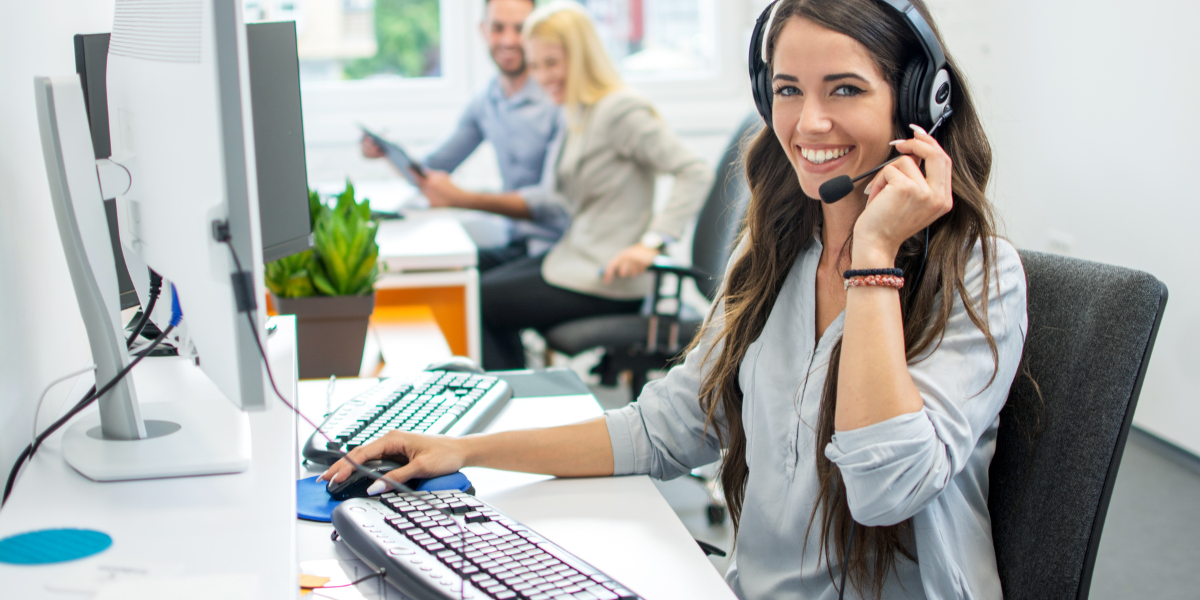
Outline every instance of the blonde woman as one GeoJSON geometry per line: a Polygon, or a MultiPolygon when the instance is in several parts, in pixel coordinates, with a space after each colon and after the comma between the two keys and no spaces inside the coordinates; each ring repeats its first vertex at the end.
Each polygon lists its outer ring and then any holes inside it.
{"type": "Polygon", "coordinates": [[[571,221],[566,233],[545,255],[516,260],[489,271],[480,279],[485,367],[491,370],[524,368],[524,353],[518,333],[525,328],[548,328],[562,322],[591,315],[636,312],[652,283],[645,271],[669,239],[678,239],[697,213],[711,184],[709,167],[681,143],[647,101],[625,88],[604,49],[587,14],[571,2],[554,2],[535,11],[527,20],[524,30],[528,71],[551,99],[564,107],[563,133],[549,150],[542,185],[506,194],[478,194],[459,189],[442,173],[431,173],[421,186],[432,205],[477,209],[545,223],[565,214],[571,221]],[[670,199],[659,212],[652,210],[656,175],[665,173],[676,178],[670,199]]]}

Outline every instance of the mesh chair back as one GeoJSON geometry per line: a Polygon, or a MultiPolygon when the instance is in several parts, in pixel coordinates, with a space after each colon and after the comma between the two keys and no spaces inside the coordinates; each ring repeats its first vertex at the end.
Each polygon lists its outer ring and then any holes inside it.
{"type": "Polygon", "coordinates": [[[762,128],[762,119],[755,111],[743,120],[726,149],[718,165],[712,189],[698,217],[693,241],[692,266],[710,275],[710,278],[697,278],[695,282],[700,291],[710,300],[714,299],[718,291],[728,259],[735,243],[749,198],[749,194],[741,159],[743,146],[762,128]]]}
{"type": "Polygon", "coordinates": [[[1008,600],[1045,599],[1086,600],[1106,511],[1136,404],[1167,297],[1166,285],[1145,272],[1037,252],[1020,252],[1027,276],[1029,332],[1024,347],[1024,360],[1045,401],[1044,410],[1029,377],[1018,375],[1001,416],[996,452],[990,467],[989,505],[994,542],[1004,596],[1008,600]]]}

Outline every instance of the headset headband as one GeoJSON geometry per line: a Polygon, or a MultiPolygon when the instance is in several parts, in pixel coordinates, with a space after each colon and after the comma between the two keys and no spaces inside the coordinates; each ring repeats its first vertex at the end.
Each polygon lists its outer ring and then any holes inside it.
{"type": "MultiPolygon", "coordinates": [[[[902,120],[919,125],[930,131],[948,112],[951,96],[950,76],[945,53],[927,20],[908,0],[878,0],[880,4],[897,12],[918,41],[922,51],[923,59],[915,59],[906,67],[897,96],[897,113],[902,120]]],[[[776,0],[760,15],[751,38],[749,68],[754,101],[768,128],[772,127],[771,112],[773,92],[770,82],[768,47],[770,32],[780,6],[784,0],[776,0]]]]}
{"type": "Polygon", "coordinates": [[[946,68],[946,60],[944,52],[931,27],[920,12],[907,0],[880,0],[885,4],[890,6],[903,16],[906,23],[916,36],[931,65],[938,69],[946,68]]]}
{"type": "Polygon", "coordinates": [[[771,4],[768,21],[766,21],[764,30],[767,34],[762,36],[761,51],[761,61],[765,64],[769,63],[768,56],[768,48],[769,32],[781,3],[777,0],[771,4]]]}

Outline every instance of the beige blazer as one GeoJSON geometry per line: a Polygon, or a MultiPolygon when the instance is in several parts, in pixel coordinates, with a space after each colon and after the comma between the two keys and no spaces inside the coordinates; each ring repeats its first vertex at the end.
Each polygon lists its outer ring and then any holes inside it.
{"type": "Polygon", "coordinates": [[[618,279],[605,286],[601,270],[622,250],[638,242],[644,233],[651,230],[678,241],[697,215],[711,187],[713,173],[705,162],[685,147],[653,109],[649,102],[629,90],[615,91],[584,110],[580,118],[571,123],[554,174],[556,196],[571,216],[571,224],[561,240],[550,250],[542,266],[542,276],[552,285],[587,294],[616,299],[637,299],[649,294],[653,276],[618,279]],[[675,182],[669,199],[659,212],[653,210],[656,175],[663,173],[673,175],[675,182]]]}

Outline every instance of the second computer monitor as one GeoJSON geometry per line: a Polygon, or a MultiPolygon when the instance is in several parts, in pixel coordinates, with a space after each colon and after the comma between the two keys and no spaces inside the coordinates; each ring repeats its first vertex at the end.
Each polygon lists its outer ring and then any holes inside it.
{"type": "Polygon", "coordinates": [[[129,171],[132,186],[117,198],[123,247],[170,282],[182,308],[185,337],[180,340],[179,353],[193,358],[227,398],[244,409],[265,407],[264,374],[257,341],[265,316],[261,307],[247,315],[247,305],[264,296],[261,242],[246,33],[238,0],[204,0],[185,10],[173,5],[117,0],[109,47],[106,78],[112,160],[129,171]]]}
{"type": "MultiPolygon", "coordinates": [[[[246,27],[256,153],[263,260],[269,262],[311,248],[311,229],[307,196],[307,176],[295,22],[248,23],[246,27]]],[[[106,83],[106,73],[110,33],[76,35],[74,39],[76,69],[82,81],[96,159],[108,158],[111,154],[106,83]]],[[[122,309],[138,306],[139,302],[120,244],[115,200],[105,200],[120,289],[122,309]]]]}

